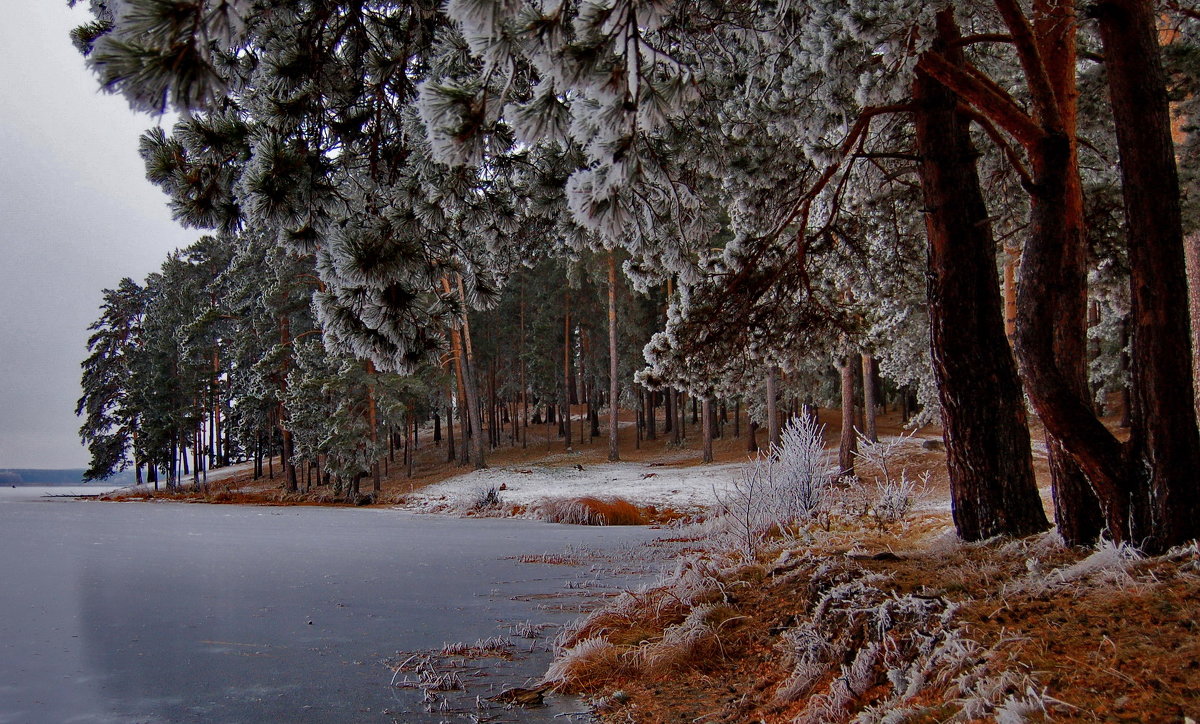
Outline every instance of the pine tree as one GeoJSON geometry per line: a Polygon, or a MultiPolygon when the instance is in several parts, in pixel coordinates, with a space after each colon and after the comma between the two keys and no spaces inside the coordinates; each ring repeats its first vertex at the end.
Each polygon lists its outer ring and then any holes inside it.
{"type": "Polygon", "coordinates": [[[141,484],[143,459],[138,443],[141,412],[131,398],[131,378],[142,350],[142,320],[146,310],[147,294],[145,289],[128,278],[123,278],[115,289],[104,289],[100,317],[89,328],[93,333],[88,340],[87,347],[90,354],[81,364],[83,371],[81,383],[83,394],[77,404],[76,414],[85,418],[79,434],[88,448],[92,460],[83,476],[85,481],[106,479],[124,470],[131,464],[135,465],[137,482],[141,484]]]}

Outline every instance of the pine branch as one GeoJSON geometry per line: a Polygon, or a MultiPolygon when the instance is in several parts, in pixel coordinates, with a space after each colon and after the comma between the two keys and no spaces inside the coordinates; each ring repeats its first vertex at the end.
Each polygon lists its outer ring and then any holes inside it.
{"type": "Polygon", "coordinates": [[[1038,142],[1045,134],[1045,130],[1028,115],[1007,92],[952,63],[936,51],[926,51],[917,66],[919,72],[923,72],[944,85],[1012,135],[1022,146],[1029,147],[1038,142]]]}

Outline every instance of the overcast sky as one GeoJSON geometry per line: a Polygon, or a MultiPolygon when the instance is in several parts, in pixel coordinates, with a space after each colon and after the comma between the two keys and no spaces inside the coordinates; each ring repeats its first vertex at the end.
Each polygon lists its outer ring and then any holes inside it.
{"type": "Polygon", "coordinates": [[[124,275],[139,281],[157,268],[170,250],[189,244],[200,235],[173,224],[163,195],[146,181],[136,145],[141,132],[157,123],[153,117],[132,114],[123,99],[102,94],[68,38],[69,29],[88,18],[83,9],[68,10],[65,0],[16,0],[0,30],[0,468],[65,468],[86,466],[88,457],[78,440],[74,405],[80,395],[79,364],[84,357],[88,325],[97,318],[102,289],[114,287],[124,275]]]}

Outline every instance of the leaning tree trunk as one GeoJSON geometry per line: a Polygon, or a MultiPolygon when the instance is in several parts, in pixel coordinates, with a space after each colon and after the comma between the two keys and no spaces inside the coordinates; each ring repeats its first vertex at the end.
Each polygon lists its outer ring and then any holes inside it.
{"type": "MultiPolygon", "coordinates": [[[[465,290],[461,276],[457,276],[457,286],[459,301],[462,306],[460,323],[462,354],[461,358],[463,383],[465,390],[466,416],[470,433],[470,446],[471,460],[476,470],[486,468],[482,424],[482,412],[478,398],[477,377],[468,317],[465,290]]],[[[443,288],[449,293],[449,282],[443,277],[443,288]]]]}
{"type": "Polygon", "coordinates": [[[1130,537],[1155,552],[1200,536],[1200,490],[1195,477],[1200,467],[1200,446],[1195,413],[1180,195],[1171,131],[1165,72],[1161,61],[1154,4],[1143,0],[1105,0],[1092,7],[1099,23],[1121,164],[1131,279],[1131,435],[1127,448],[1131,498],[1130,537]]]}
{"type": "MultiPolygon", "coordinates": [[[[453,429],[454,408],[457,407],[459,415],[460,444],[458,451],[458,463],[464,466],[469,460],[468,450],[469,426],[467,411],[464,357],[459,330],[452,323],[448,329],[451,349],[450,363],[453,370],[454,382],[450,384],[457,390],[456,404],[447,404],[447,420],[450,430],[447,462],[452,462],[456,459],[453,429]]],[[[452,293],[448,279],[443,277],[442,284],[446,294],[452,293]]],[[[450,393],[446,399],[450,400],[450,393]]]]}
{"type": "MultiPolygon", "coordinates": [[[[966,540],[979,540],[1002,534],[1027,535],[1049,528],[1035,482],[1024,401],[1013,359],[1004,333],[1000,293],[996,280],[995,247],[976,167],[977,152],[971,142],[967,119],[958,107],[959,97],[922,70],[915,76],[913,92],[917,149],[920,154],[928,239],[928,296],[931,327],[931,352],[942,407],[954,520],[959,535],[966,540]]],[[[952,63],[964,62],[951,9],[938,13],[939,36],[933,47],[952,63]]]]}
{"type": "MultiPolygon", "coordinates": [[[[1041,194],[1047,187],[1037,183],[1030,202],[1035,206],[1051,202],[1047,212],[1058,215],[1064,223],[1060,243],[1062,257],[1053,302],[1044,301],[1043,305],[1053,310],[1055,317],[1053,346],[1056,364],[1075,395],[1084,400],[1089,399],[1087,343],[1087,251],[1084,224],[1083,196],[1079,174],[1076,135],[1077,102],[1076,39],[1073,3],[1062,0],[1034,0],[1034,29],[1050,83],[1054,89],[1062,128],[1069,144],[1062,199],[1044,199],[1041,194]]],[[[1100,502],[1083,470],[1053,433],[1047,431],[1046,438],[1056,525],[1063,540],[1072,545],[1090,545],[1098,539],[1104,524],[1100,502]]],[[[1058,189],[1058,184],[1048,184],[1049,188],[1058,189]]],[[[1041,169],[1035,159],[1035,173],[1041,169]]],[[[1008,312],[1006,295],[1006,324],[1008,312]]]]}

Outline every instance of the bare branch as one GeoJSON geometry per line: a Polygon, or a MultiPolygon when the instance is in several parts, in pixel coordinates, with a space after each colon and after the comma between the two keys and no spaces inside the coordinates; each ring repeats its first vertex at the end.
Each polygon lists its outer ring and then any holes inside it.
{"type": "Polygon", "coordinates": [[[974,44],[991,43],[1013,43],[1013,38],[1011,35],[1002,33],[980,33],[961,37],[952,43],[950,47],[966,47],[974,44]]]}
{"type": "Polygon", "coordinates": [[[1009,27],[1028,85],[1037,118],[1046,129],[1053,132],[1063,130],[1063,121],[1049,71],[1043,58],[1033,28],[1016,0],[995,0],[995,4],[1005,23],[1009,27]]]}
{"type": "Polygon", "coordinates": [[[1031,191],[1034,187],[1034,182],[1031,174],[1025,165],[1016,149],[1006,140],[1001,132],[986,116],[974,109],[964,104],[960,104],[959,110],[978,124],[985,132],[992,141],[1001,151],[1020,178],[1022,187],[1027,191],[1031,191]]]}

